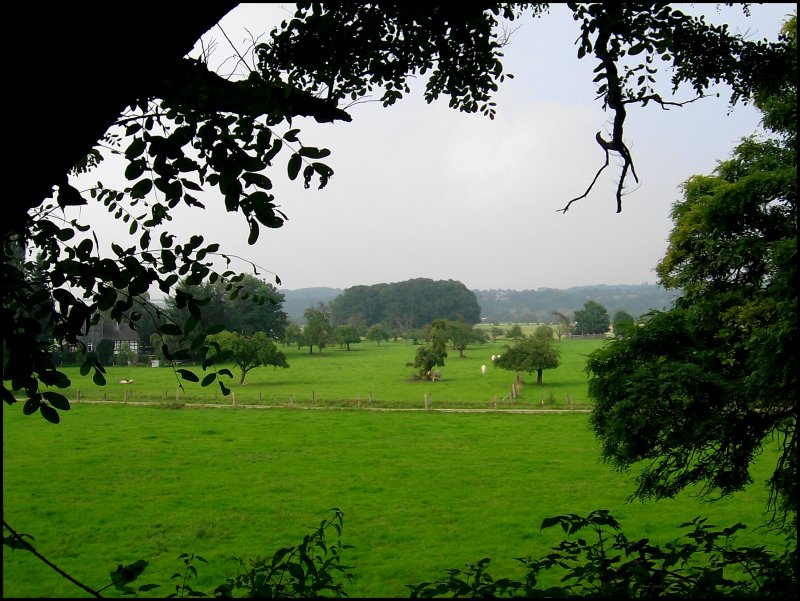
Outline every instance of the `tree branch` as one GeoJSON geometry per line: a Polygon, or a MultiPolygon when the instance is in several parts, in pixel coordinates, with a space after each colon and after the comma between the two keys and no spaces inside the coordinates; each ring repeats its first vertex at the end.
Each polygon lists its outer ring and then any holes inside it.
{"type": "Polygon", "coordinates": [[[41,554],[29,543],[22,538],[22,535],[17,532],[3,519],[3,527],[7,529],[21,545],[21,547],[30,552],[39,559],[60,575],[80,588],[95,597],[102,598],[99,592],[83,584],[65,572],[41,554]]]}

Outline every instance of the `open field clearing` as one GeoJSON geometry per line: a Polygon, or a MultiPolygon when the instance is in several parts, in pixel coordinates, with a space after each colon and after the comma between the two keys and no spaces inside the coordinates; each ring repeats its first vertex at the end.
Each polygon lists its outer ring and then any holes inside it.
{"type": "MultiPolygon", "coordinates": [[[[541,556],[564,536],[559,529],[538,530],[544,517],[609,508],[630,538],[646,536],[659,543],[678,537],[677,525],[703,514],[720,527],[741,521],[751,526],[737,539],[743,544],[781,545],[780,539],[752,529],[760,520],[767,492],[759,485],[766,478],[771,456],[759,464],[754,487],[732,498],[710,504],[685,494],[677,500],[644,505],[626,503],[631,478],[597,462],[598,450],[585,414],[539,414],[396,412],[321,410],[172,409],[126,405],[76,404],[56,426],[36,416],[24,416],[18,406],[4,407],[3,515],[18,531],[34,535],[36,547],[67,572],[94,587],[103,587],[115,566],[144,558],[151,564],[138,582],[169,586],[169,576],[180,568],[179,553],[196,551],[211,563],[199,565],[200,579],[196,587],[209,593],[239,566],[230,557],[269,556],[281,546],[295,545],[337,506],[344,511],[344,521],[345,563],[355,567],[356,580],[345,588],[354,598],[407,596],[404,585],[442,577],[446,571],[491,556],[494,576],[519,575],[514,557],[541,556]]],[[[83,593],[29,554],[4,548],[3,591],[6,597],[79,597],[83,593]]],[[[151,594],[161,597],[170,591],[162,587],[151,594]]]]}
{"type": "MultiPolygon", "coordinates": [[[[490,355],[503,353],[506,343],[502,341],[468,348],[463,359],[456,350],[449,349],[445,366],[441,367],[442,381],[413,380],[415,369],[406,365],[413,362],[418,346],[407,341],[376,343],[367,341],[352,345],[350,352],[333,346],[309,355],[308,348],[281,347],[290,365],[288,369],[260,367],[248,372],[244,385],[238,385],[239,373],[235,366],[228,366],[234,374],[234,379],[224,378],[234,395],[224,397],[216,384],[203,388],[198,383],[182,382],[185,390],[179,390],[177,376],[170,367],[107,367],[107,386],[98,387],[93,384],[91,375],[81,376],[77,367],[62,368],[74,384],[64,392],[70,400],[110,400],[139,402],[232,403],[234,396],[238,404],[362,407],[424,407],[424,399],[427,394],[432,408],[495,408],[537,408],[564,409],[589,407],[584,367],[587,354],[604,344],[603,340],[564,340],[557,345],[561,352],[561,366],[544,372],[544,386],[535,387],[535,375],[522,374],[526,383],[518,400],[507,399],[515,376],[514,372],[493,367],[490,355]],[[487,374],[481,374],[481,365],[488,365],[487,374]],[[121,385],[120,380],[133,382],[121,385]]],[[[199,365],[195,372],[203,376],[199,365]]]]}

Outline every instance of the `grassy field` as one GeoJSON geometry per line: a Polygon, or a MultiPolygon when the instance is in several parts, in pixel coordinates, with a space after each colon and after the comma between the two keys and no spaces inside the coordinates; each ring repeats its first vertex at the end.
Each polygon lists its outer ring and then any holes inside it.
{"type": "MultiPolygon", "coordinates": [[[[504,400],[515,374],[491,366],[484,376],[479,367],[505,348],[502,342],[468,349],[465,358],[450,350],[440,382],[414,381],[411,366],[417,347],[409,343],[363,343],[348,351],[333,347],[321,355],[286,347],[290,369],[259,368],[249,373],[245,385],[232,384],[238,403],[190,382],[176,397],[176,377],[170,368],[109,367],[107,387],[97,388],[74,368],[66,370],[73,379],[69,399],[131,401],[127,404],[75,403],[57,427],[36,416],[23,416],[19,406],[4,406],[3,516],[19,531],[32,534],[38,549],[75,577],[99,589],[115,565],[143,558],[152,563],[141,581],[167,585],[182,552],[198,552],[212,563],[200,566],[200,588],[210,592],[237,568],[230,556],[249,558],[297,543],[337,506],[345,512],[344,542],[356,546],[344,558],[356,568],[357,580],[346,588],[353,597],[405,597],[404,585],[440,577],[448,570],[491,556],[494,575],[519,575],[515,556],[542,556],[562,537],[560,531],[538,531],[544,517],[609,508],[629,535],[664,542],[678,537],[677,525],[703,514],[720,526],[761,523],[766,494],[761,485],[712,505],[686,494],[676,500],[647,505],[626,503],[633,478],[599,463],[597,444],[588,427],[586,413],[517,414],[499,409],[546,408],[587,407],[585,355],[604,343],[599,340],[562,340],[562,365],[544,373],[545,386],[526,385],[517,401],[504,400]],[[498,408],[487,413],[377,412],[366,408],[422,409],[424,395],[430,395],[433,408],[498,408]],[[220,403],[229,408],[194,409],[191,403],[220,403]],[[262,410],[244,409],[245,404],[261,405],[262,410]]],[[[26,553],[4,549],[3,591],[5,597],[78,597],[82,592],[26,553]]],[[[780,547],[780,539],[747,530],[741,541],[780,547]]],[[[769,457],[758,467],[757,483],[766,478],[769,457]]]]}
{"type": "MultiPolygon", "coordinates": [[[[151,563],[140,582],[165,584],[180,565],[176,558],[182,552],[198,552],[212,563],[200,566],[200,588],[209,592],[237,569],[230,556],[250,558],[296,543],[337,506],[345,512],[344,542],[356,548],[346,551],[345,562],[356,567],[357,579],[346,588],[352,596],[374,597],[406,596],[404,585],[443,576],[447,570],[491,556],[496,576],[515,574],[517,556],[541,556],[562,537],[560,530],[538,530],[544,517],[609,508],[630,537],[646,537],[662,542],[677,537],[676,525],[702,514],[721,527],[741,521],[752,527],[760,522],[766,492],[759,486],[711,505],[689,495],[656,504],[627,504],[631,478],[600,464],[586,414],[445,413],[283,409],[170,409],[144,406],[77,404],[60,425],[51,425],[37,416],[24,416],[18,406],[4,406],[3,506],[5,519],[21,532],[33,534],[37,548],[69,573],[92,586],[101,587],[117,564],[144,558],[151,563]]],[[[26,553],[4,549],[3,597],[79,597],[82,592],[26,553]]],[[[748,529],[740,541],[779,546],[779,541],[748,529]]],[[[756,481],[763,482],[769,461],[759,466],[756,481]]]]}
{"type": "MultiPolygon", "coordinates": [[[[433,407],[452,407],[497,408],[568,408],[570,399],[574,408],[589,408],[584,368],[586,355],[603,344],[603,340],[564,340],[557,345],[561,350],[561,366],[544,372],[544,387],[535,387],[535,377],[523,376],[534,383],[525,386],[518,400],[507,399],[516,374],[491,366],[491,355],[505,351],[505,341],[468,348],[463,359],[456,350],[449,350],[445,366],[441,367],[442,380],[436,382],[413,380],[415,369],[406,365],[413,362],[418,347],[406,341],[381,343],[365,342],[353,345],[349,352],[338,347],[326,348],[323,354],[293,347],[282,347],[290,366],[287,370],[261,366],[249,372],[244,385],[238,385],[238,371],[233,366],[234,380],[226,379],[238,404],[395,407],[422,408],[427,394],[433,407]],[[490,369],[482,376],[480,368],[484,363],[490,369]]],[[[74,384],[65,393],[70,400],[125,400],[136,402],[232,403],[232,396],[223,397],[217,385],[204,388],[195,383],[183,382],[184,390],[179,390],[175,373],[168,367],[108,367],[107,386],[99,388],[94,385],[90,376],[81,376],[77,368],[63,368],[74,384]],[[120,384],[118,380],[132,380],[132,384],[120,384]]]]}

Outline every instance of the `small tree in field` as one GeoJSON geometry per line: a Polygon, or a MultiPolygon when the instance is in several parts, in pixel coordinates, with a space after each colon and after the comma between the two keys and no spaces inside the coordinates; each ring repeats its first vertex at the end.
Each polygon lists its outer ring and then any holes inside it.
{"type": "Polygon", "coordinates": [[[345,346],[348,351],[350,350],[350,345],[360,343],[361,339],[357,327],[350,325],[339,325],[334,327],[333,337],[341,346],[345,346]]]}
{"type": "Polygon", "coordinates": [[[537,373],[537,386],[542,386],[542,370],[557,368],[560,362],[560,352],[554,345],[553,337],[543,337],[535,336],[525,337],[514,346],[507,349],[495,363],[498,367],[519,372],[537,373]]]}
{"type": "Polygon", "coordinates": [[[272,365],[278,367],[289,368],[285,355],[275,345],[264,332],[258,332],[249,337],[235,332],[224,331],[209,337],[209,344],[215,349],[212,353],[224,353],[223,356],[228,356],[240,369],[239,385],[243,385],[248,371],[260,366],[272,365]]]}
{"type": "Polygon", "coordinates": [[[471,324],[464,322],[454,322],[448,324],[449,335],[453,345],[453,349],[459,351],[459,357],[464,358],[464,352],[471,343],[486,344],[486,336],[482,331],[477,329],[471,324]]]}
{"type": "Polygon", "coordinates": [[[425,378],[432,369],[437,366],[444,366],[447,353],[441,345],[434,345],[433,347],[424,346],[417,350],[415,358],[414,367],[418,368],[420,377],[425,378]]]}
{"type": "Polygon", "coordinates": [[[366,337],[367,339],[377,343],[379,345],[382,340],[385,341],[389,340],[389,333],[386,328],[383,324],[378,323],[373,325],[367,330],[366,337]]]}
{"type": "Polygon", "coordinates": [[[570,334],[573,328],[572,320],[566,315],[558,311],[553,311],[552,314],[554,321],[553,329],[560,342],[561,338],[570,334]]]}
{"type": "Polygon", "coordinates": [[[520,325],[519,324],[515,324],[506,331],[506,338],[518,340],[523,338],[524,334],[520,325]]]}
{"type": "Polygon", "coordinates": [[[306,320],[306,324],[303,330],[303,344],[309,347],[309,354],[313,353],[313,347],[317,345],[321,354],[331,339],[333,332],[333,327],[330,317],[330,313],[327,307],[324,303],[317,303],[317,307],[310,307],[304,311],[304,316],[306,320]]]}

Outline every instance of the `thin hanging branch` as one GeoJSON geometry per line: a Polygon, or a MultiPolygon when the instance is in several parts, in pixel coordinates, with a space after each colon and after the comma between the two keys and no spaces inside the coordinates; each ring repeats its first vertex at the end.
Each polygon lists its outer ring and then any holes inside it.
{"type": "Polygon", "coordinates": [[[625,98],[623,79],[620,78],[614,54],[608,49],[612,33],[610,25],[597,21],[598,33],[593,52],[600,62],[595,71],[600,73],[594,81],[605,80],[604,108],[610,108],[614,113],[612,130],[610,139],[605,139],[601,132],[597,132],[595,138],[605,154],[605,162],[598,170],[590,184],[584,193],[570,200],[559,212],[566,213],[573,203],[587,197],[592,190],[602,172],[608,167],[610,160],[610,152],[616,152],[623,160],[616,192],[616,212],[621,213],[626,179],[630,172],[637,184],[639,182],[632,156],[623,139],[625,120],[627,116],[626,105],[638,103],[645,107],[651,101],[657,103],[664,110],[669,110],[669,106],[683,106],[704,97],[702,94],[689,100],[681,102],[665,101],[658,93],[625,98]]]}

